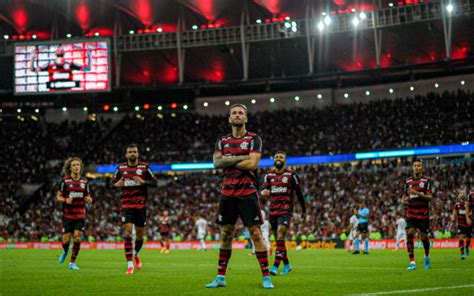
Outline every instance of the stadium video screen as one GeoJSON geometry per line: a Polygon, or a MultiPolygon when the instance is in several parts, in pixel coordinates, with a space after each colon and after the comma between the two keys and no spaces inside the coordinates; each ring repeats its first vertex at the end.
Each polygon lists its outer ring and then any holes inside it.
{"type": "Polygon", "coordinates": [[[110,62],[109,41],[105,39],[100,40],[90,40],[55,42],[17,43],[14,47],[15,52],[14,63],[14,90],[15,95],[32,94],[71,93],[78,92],[93,92],[110,91],[110,62]]]}

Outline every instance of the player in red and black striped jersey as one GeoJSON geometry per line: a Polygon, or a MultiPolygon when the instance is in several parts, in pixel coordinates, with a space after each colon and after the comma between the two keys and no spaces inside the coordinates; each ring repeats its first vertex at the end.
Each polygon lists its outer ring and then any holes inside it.
{"type": "Polygon", "coordinates": [[[458,199],[455,204],[453,209],[452,216],[452,220],[453,222],[457,220],[458,227],[457,232],[457,236],[459,240],[459,246],[461,253],[461,260],[464,260],[468,254],[469,246],[465,240],[469,240],[469,244],[472,234],[472,225],[470,203],[467,198],[467,190],[459,190],[458,199]]]}
{"type": "Polygon", "coordinates": [[[121,189],[121,214],[125,253],[128,264],[127,274],[133,274],[134,268],[132,258],[132,236],[133,224],[135,227],[136,235],[134,252],[133,257],[136,266],[139,271],[142,267],[142,263],[138,254],[143,245],[143,239],[146,229],[146,203],[148,194],[147,187],[157,187],[157,179],[150,168],[147,163],[139,161],[139,150],[136,144],[127,145],[125,156],[128,161],[119,165],[114,174],[113,181],[116,187],[121,189]]]}
{"type": "Polygon", "coordinates": [[[429,208],[432,197],[432,183],[431,179],[423,174],[424,170],[423,162],[419,159],[415,159],[412,165],[413,175],[405,180],[405,187],[401,202],[406,205],[405,216],[406,214],[407,244],[407,248],[410,260],[410,265],[407,270],[416,270],[416,265],[414,257],[414,239],[417,231],[419,231],[422,243],[425,251],[424,266],[425,270],[431,268],[430,259],[430,243],[428,238],[429,230],[429,208]]]}
{"type": "Polygon", "coordinates": [[[274,156],[274,162],[275,168],[267,172],[264,177],[264,181],[262,185],[262,196],[267,198],[270,197],[270,222],[273,234],[277,238],[276,247],[275,260],[273,265],[269,272],[273,275],[277,275],[280,263],[283,259],[284,265],[282,275],[288,274],[292,269],[287,256],[287,252],[285,242],[286,235],[288,230],[293,212],[294,198],[295,193],[301,206],[303,215],[303,220],[306,213],[306,208],[304,198],[300,185],[300,180],[295,171],[286,168],[286,153],[282,151],[278,151],[274,156]]]}
{"type": "Polygon", "coordinates": [[[160,241],[162,248],[160,253],[164,253],[168,254],[170,249],[170,244],[169,240],[170,232],[170,220],[169,213],[168,211],[164,211],[162,216],[159,218],[160,228],[160,241]]]}
{"type": "Polygon", "coordinates": [[[466,199],[467,201],[467,206],[468,210],[471,214],[470,220],[471,220],[471,236],[468,236],[466,242],[466,255],[468,256],[470,252],[470,247],[472,235],[474,232],[474,223],[472,223],[473,220],[474,222],[474,189],[471,189],[467,195],[466,199]]]}
{"type": "Polygon", "coordinates": [[[247,109],[245,105],[235,104],[230,107],[229,122],[232,127],[232,133],[219,138],[216,143],[213,158],[215,168],[223,170],[223,179],[217,219],[217,223],[221,225],[221,245],[219,253],[218,274],[215,280],[205,287],[209,288],[226,287],[225,278],[227,267],[232,251],[232,242],[235,231],[235,225],[239,216],[240,216],[245,226],[249,228],[250,234],[255,246],[257,258],[261,268],[263,279],[263,288],[274,288],[268,273],[268,255],[265,243],[259,226],[263,223],[258,195],[257,172],[258,164],[261,158],[262,140],[257,134],[247,131],[245,127],[247,120],[247,109]]]}
{"type": "Polygon", "coordinates": [[[72,157],[67,159],[64,164],[63,169],[64,176],[59,186],[57,194],[57,201],[63,204],[63,230],[62,241],[64,250],[59,260],[60,264],[64,262],[67,256],[71,239],[71,233],[73,236],[73,248],[68,269],[76,270],[80,269],[75,263],[77,257],[80,249],[80,245],[85,226],[86,210],[85,203],[92,203],[88,180],[82,176],[84,166],[82,160],[76,157],[72,157]]]}

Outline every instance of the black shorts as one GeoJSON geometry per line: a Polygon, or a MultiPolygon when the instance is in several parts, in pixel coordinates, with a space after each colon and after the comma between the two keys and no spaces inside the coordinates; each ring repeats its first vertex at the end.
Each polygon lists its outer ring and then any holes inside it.
{"type": "Polygon", "coordinates": [[[291,219],[291,216],[289,215],[283,215],[273,216],[271,214],[269,220],[271,227],[272,230],[277,230],[279,225],[282,225],[288,228],[289,228],[291,219]]]}
{"type": "Polygon", "coordinates": [[[368,222],[366,223],[359,223],[357,229],[357,231],[363,234],[368,233],[369,231],[368,226],[368,222]]]}
{"type": "Polygon", "coordinates": [[[160,232],[160,234],[161,238],[166,239],[169,237],[169,232],[160,232]]]}
{"type": "Polygon", "coordinates": [[[414,228],[419,230],[420,232],[424,233],[428,233],[430,232],[429,227],[429,219],[422,219],[406,218],[406,229],[414,228]]]}
{"type": "Polygon", "coordinates": [[[85,228],[85,219],[64,219],[63,222],[63,233],[72,233],[76,230],[84,232],[85,228]]]}
{"type": "Polygon", "coordinates": [[[121,210],[121,217],[122,225],[125,224],[131,223],[135,225],[137,227],[145,227],[146,225],[146,208],[140,209],[133,209],[125,208],[121,210]]]}
{"type": "Polygon", "coordinates": [[[240,216],[244,225],[248,227],[255,225],[259,225],[263,224],[263,219],[261,214],[261,210],[258,198],[256,194],[251,194],[253,195],[238,197],[231,197],[221,196],[219,204],[218,214],[216,218],[216,223],[220,225],[235,225],[239,216],[240,216]]]}
{"type": "Polygon", "coordinates": [[[461,226],[458,226],[457,234],[460,235],[465,235],[465,236],[470,238],[472,234],[472,226],[465,227],[461,226]]]}

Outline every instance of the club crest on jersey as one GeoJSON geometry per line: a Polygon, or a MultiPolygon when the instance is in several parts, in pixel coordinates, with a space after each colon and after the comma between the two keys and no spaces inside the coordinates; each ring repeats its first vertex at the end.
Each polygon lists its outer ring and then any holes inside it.
{"type": "Polygon", "coordinates": [[[81,183],[80,186],[81,188],[85,189],[86,185],[83,183],[81,183]]]}
{"type": "Polygon", "coordinates": [[[249,145],[249,143],[247,142],[243,142],[240,144],[240,148],[245,150],[248,149],[249,145]]]}
{"type": "Polygon", "coordinates": [[[139,170],[136,170],[136,174],[138,175],[142,175],[143,171],[141,169],[137,169],[139,170]]]}
{"type": "Polygon", "coordinates": [[[424,188],[425,184],[424,182],[420,182],[419,185],[421,188],[424,188]]]}
{"type": "Polygon", "coordinates": [[[287,181],[288,183],[288,179],[289,178],[286,177],[282,178],[282,182],[286,183],[287,181]]]}

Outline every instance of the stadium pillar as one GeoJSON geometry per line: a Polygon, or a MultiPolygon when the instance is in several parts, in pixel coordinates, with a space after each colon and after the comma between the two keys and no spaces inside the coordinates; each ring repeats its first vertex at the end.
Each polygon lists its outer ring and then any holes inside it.
{"type": "Polygon", "coordinates": [[[185,49],[182,48],[181,39],[181,31],[184,30],[184,19],[182,16],[182,9],[179,17],[178,20],[176,35],[177,33],[177,48],[178,66],[179,84],[182,84],[184,80],[184,76],[185,56],[185,49]]]}
{"type": "Polygon", "coordinates": [[[306,16],[305,15],[306,33],[307,48],[308,58],[308,74],[311,75],[314,73],[314,53],[315,43],[314,38],[311,37],[311,20],[313,20],[313,13],[312,8],[311,1],[307,1],[306,16]]]}
{"type": "MultiPolygon", "coordinates": [[[[373,9],[372,13],[374,33],[374,39],[376,58],[376,67],[380,69],[381,61],[381,50],[382,32],[378,27],[379,21],[378,16],[378,12],[376,2],[376,0],[374,0],[373,3],[373,9]]],[[[379,7],[383,7],[380,0],[378,2],[379,7]]]]}
{"type": "Polygon", "coordinates": [[[452,37],[451,39],[452,27],[452,20],[451,16],[452,12],[448,12],[446,8],[449,3],[450,5],[451,1],[442,0],[441,3],[441,8],[443,24],[443,29],[445,45],[446,55],[446,59],[451,59],[451,43],[452,37]]]}
{"type": "Polygon", "coordinates": [[[249,18],[246,17],[246,5],[244,5],[244,6],[241,13],[241,17],[240,34],[241,40],[242,62],[243,76],[242,80],[247,82],[248,78],[248,74],[249,70],[248,68],[249,62],[248,63],[249,57],[249,44],[246,43],[246,32],[245,28],[246,28],[245,20],[249,18]]]}
{"type": "Polygon", "coordinates": [[[120,14],[118,10],[116,11],[114,28],[113,45],[114,58],[115,66],[115,85],[116,87],[120,86],[121,60],[122,62],[121,55],[121,54],[118,49],[118,40],[121,33],[120,18],[120,14]]]}

